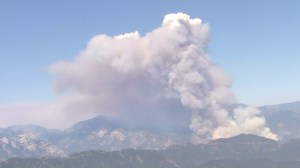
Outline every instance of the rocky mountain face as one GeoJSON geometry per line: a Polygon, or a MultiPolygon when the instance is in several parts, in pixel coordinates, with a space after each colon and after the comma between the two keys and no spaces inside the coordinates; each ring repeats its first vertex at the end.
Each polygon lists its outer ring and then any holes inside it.
{"type": "Polygon", "coordinates": [[[56,133],[56,131],[48,130],[38,126],[29,125],[25,126],[15,126],[9,127],[0,131],[0,161],[8,158],[17,157],[38,157],[43,156],[62,157],[67,155],[64,150],[58,146],[50,142],[46,137],[56,133]]]}
{"type": "Polygon", "coordinates": [[[189,142],[189,132],[184,133],[168,132],[161,132],[153,130],[130,128],[114,120],[99,116],[95,118],[77,123],[72,127],[66,130],[51,130],[32,125],[14,126],[0,130],[0,160],[4,160],[13,157],[21,157],[21,158],[46,156],[47,157],[63,157],[69,154],[76,152],[99,149],[109,151],[125,149],[129,148],[136,149],[164,149],[171,145],[189,142]]]}
{"type": "Polygon", "coordinates": [[[93,119],[75,124],[73,127],[65,131],[65,136],[61,138],[59,142],[59,146],[65,147],[63,148],[70,153],[86,150],[99,149],[108,151],[126,149],[126,148],[141,149],[163,149],[171,145],[185,143],[189,141],[189,132],[184,133],[168,132],[161,132],[156,130],[131,128],[121,122],[117,122],[116,120],[107,119],[102,117],[98,117],[93,119]]]}
{"type": "MultiPolygon", "coordinates": [[[[160,150],[176,144],[185,144],[190,142],[190,133],[187,126],[179,131],[163,131],[145,127],[138,127],[129,126],[121,122],[114,118],[109,118],[100,116],[89,120],[80,122],[66,130],[53,130],[33,125],[27,125],[13,126],[0,129],[0,161],[15,157],[25,158],[32,157],[64,157],[72,153],[90,150],[98,150],[111,151],[131,148],[136,149],[160,150]]],[[[276,134],[278,134],[281,140],[286,140],[294,138],[300,138],[300,131],[299,127],[300,119],[300,102],[260,107],[262,114],[266,118],[267,124],[276,134]]],[[[211,145],[218,149],[222,141],[222,148],[226,148],[226,140],[216,140],[211,145]]],[[[243,153],[250,151],[246,148],[243,153]]],[[[292,146],[297,145],[295,140],[292,146]]],[[[232,149],[227,148],[226,151],[231,151],[232,149]]],[[[274,148],[274,145],[267,148],[274,148]]],[[[219,153],[214,153],[217,157],[219,153]]],[[[193,152],[193,149],[188,150],[193,152]]],[[[229,109],[235,107],[228,107],[229,109]]],[[[254,148],[250,146],[248,148],[254,148]]]]}
{"type": "Polygon", "coordinates": [[[1,160],[13,157],[33,157],[48,156],[59,157],[66,156],[65,152],[59,147],[44,140],[37,139],[34,135],[33,135],[22,134],[15,137],[9,137],[11,138],[4,137],[0,138],[0,143],[1,149],[0,156],[1,160]]]}
{"type": "Polygon", "coordinates": [[[123,168],[208,168],[254,168],[295,168],[300,166],[300,151],[300,147],[298,143],[300,140],[287,142],[282,144],[272,140],[252,135],[240,135],[235,137],[227,139],[218,139],[208,144],[194,145],[190,144],[182,145],[175,145],[163,150],[139,150],[129,149],[109,152],[101,151],[87,151],[73,154],[65,158],[16,159],[17,158],[4,161],[0,163],[0,168],[72,168],[93,168],[97,167],[114,168],[122,167],[123,168]],[[293,155],[293,157],[288,156],[293,155]]]}

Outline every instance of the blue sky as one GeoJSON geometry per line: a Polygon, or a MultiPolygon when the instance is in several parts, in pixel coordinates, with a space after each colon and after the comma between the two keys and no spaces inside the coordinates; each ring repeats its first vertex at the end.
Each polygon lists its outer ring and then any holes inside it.
{"type": "Polygon", "coordinates": [[[211,34],[211,41],[209,47],[209,53],[214,62],[233,79],[233,89],[237,97],[241,102],[252,105],[274,104],[300,100],[300,80],[299,76],[300,68],[300,31],[299,12],[300,1],[294,0],[285,1],[273,0],[257,0],[249,1],[229,0],[225,1],[207,0],[198,0],[190,1],[186,0],[162,1],[118,1],[114,0],[106,1],[86,0],[88,1],[70,0],[61,1],[57,0],[49,1],[29,0],[25,1],[15,0],[1,0],[0,5],[0,104],[7,104],[16,102],[39,101],[46,101],[56,98],[52,87],[53,77],[48,73],[47,68],[51,64],[61,60],[70,60],[84,49],[89,39],[98,34],[115,35],[138,30],[142,35],[152,30],[160,25],[165,14],[177,12],[183,12],[188,14],[193,18],[197,17],[210,24],[211,34]]]}

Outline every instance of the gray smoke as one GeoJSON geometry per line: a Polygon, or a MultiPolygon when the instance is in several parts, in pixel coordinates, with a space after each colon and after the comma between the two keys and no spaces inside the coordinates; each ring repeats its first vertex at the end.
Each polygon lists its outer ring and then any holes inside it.
{"type": "Polygon", "coordinates": [[[188,15],[181,13],[166,15],[161,26],[141,37],[138,32],[128,33],[112,37],[105,35],[99,35],[91,39],[86,48],[72,62],[60,62],[51,66],[50,70],[56,77],[55,86],[57,91],[63,93],[72,100],[74,96],[81,101],[81,107],[88,107],[84,110],[91,113],[100,114],[122,116],[123,119],[165,123],[166,125],[178,122],[183,118],[190,117],[190,128],[193,133],[192,141],[196,143],[223,137],[228,137],[243,133],[255,134],[270,138],[277,139],[276,135],[271,132],[269,128],[265,127],[265,119],[259,116],[259,110],[252,107],[239,107],[231,112],[227,111],[225,107],[236,102],[235,97],[231,89],[231,79],[216,66],[212,62],[206,53],[206,48],[209,37],[209,26],[197,18],[191,19],[188,15]],[[174,121],[174,116],[178,117],[174,121]]]}

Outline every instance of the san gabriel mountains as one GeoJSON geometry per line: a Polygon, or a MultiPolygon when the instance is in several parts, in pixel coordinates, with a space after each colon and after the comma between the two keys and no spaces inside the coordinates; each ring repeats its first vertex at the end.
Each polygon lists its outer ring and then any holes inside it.
{"type": "MultiPolygon", "coordinates": [[[[217,164],[226,165],[228,159],[235,159],[229,164],[240,165],[245,161],[240,158],[253,159],[258,159],[255,163],[266,163],[273,164],[272,158],[279,158],[285,162],[284,157],[288,156],[285,151],[296,152],[294,160],[300,160],[297,155],[297,151],[291,151],[297,149],[300,151],[300,141],[291,139],[300,138],[300,102],[294,102],[292,103],[260,107],[262,114],[266,118],[267,124],[275,133],[279,135],[281,142],[277,142],[263,138],[248,135],[244,135],[228,139],[217,140],[205,145],[188,145],[190,132],[189,130],[184,128],[178,131],[160,131],[148,128],[135,128],[129,127],[114,119],[101,116],[88,120],[77,123],[70,128],[65,130],[53,130],[33,125],[22,125],[5,128],[0,129],[0,160],[4,161],[10,158],[42,158],[40,159],[33,159],[35,164],[41,164],[40,162],[51,165],[52,160],[48,158],[56,157],[65,158],[54,163],[61,164],[66,164],[70,162],[75,158],[79,158],[79,160],[90,159],[89,156],[94,155],[105,160],[100,163],[104,165],[113,163],[108,163],[106,157],[115,157],[125,164],[130,160],[127,156],[131,158],[134,163],[146,162],[147,158],[151,160],[160,159],[156,163],[168,167],[196,166],[199,165],[208,167],[217,164]],[[188,165],[188,161],[195,164],[188,165]],[[79,153],[83,151],[92,151],[90,152],[79,153]],[[187,158],[180,161],[182,157],[187,158]],[[214,161],[212,164],[208,161],[214,161]],[[238,141],[237,145],[234,141],[238,141]]],[[[13,163],[24,165],[29,160],[17,159],[13,159],[13,163]]],[[[0,163],[0,167],[7,166],[12,163],[12,160],[0,163]]],[[[290,164],[299,164],[297,161],[290,164]]]]}

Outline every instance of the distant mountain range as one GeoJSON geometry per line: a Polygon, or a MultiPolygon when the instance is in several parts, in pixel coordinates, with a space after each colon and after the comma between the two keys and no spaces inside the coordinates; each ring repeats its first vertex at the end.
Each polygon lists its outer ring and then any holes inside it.
{"type": "MultiPolygon", "coordinates": [[[[160,131],[149,128],[142,128],[130,127],[114,118],[99,116],[95,118],[77,123],[69,129],[63,130],[53,130],[33,125],[22,125],[5,128],[0,128],[0,161],[15,157],[23,158],[46,157],[66,157],[72,153],[91,150],[97,150],[112,151],[126,149],[130,148],[144,150],[160,150],[176,144],[187,144],[190,140],[190,132],[187,128],[183,128],[178,131],[160,131]]],[[[262,114],[266,118],[267,124],[272,130],[274,132],[279,135],[280,139],[284,141],[294,138],[300,138],[300,101],[291,103],[260,107],[262,114]]],[[[219,142],[218,140],[211,143],[211,144],[219,142]]],[[[223,144],[227,140],[222,140],[223,144]]]]}
{"type": "Polygon", "coordinates": [[[300,120],[300,101],[296,101],[298,102],[287,103],[276,105],[271,105],[259,107],[259,108],[262,112],[262,115],[266,117],[267,126],[271,128],[273,132],[277,134],[281,140],[285,140],[295,138],[300,138],[300,124],[299,126],[300,120]]]}
{"type": "Polygon", "coordinates": [[[66,130],[54,130],[46,129],[42,127],[33,125],[25,125],[13,126],[0,130],[0,161],[13,157],[19,157],[23,158],[30,157],[38,157],[42,156],[49,157],[63,157],[75,152],[90,150],[95,150],[95,149],[108,151],[119,150],[128,148],[139,149],[163,149],[175,144],[183,144],[189,142],[189,132],[161,132],[143,129],[129,128],[113,119],[100,116],[95,118],[77,123],[72,127],[66,130]]]}
{"type": "Polygon", "coordinates": [[[109,152],[101,151],[87,151],[73,154],[65,158],[44,158],[34,159],[30,158],[26,159],[10,159],[6,161],[0,162],[0,168],[94,168],[98,167],[105,168],[187,168],[269,168],[296,168],[300,166],[300,139],[286,142],[282,144],[272,140],[252,135],[247,135],[243,134],[232,138],[215,140],[208,144],[193,145],[191,144],[171,146],[164,150],[139,150],[129,149],[109,152]]]}

